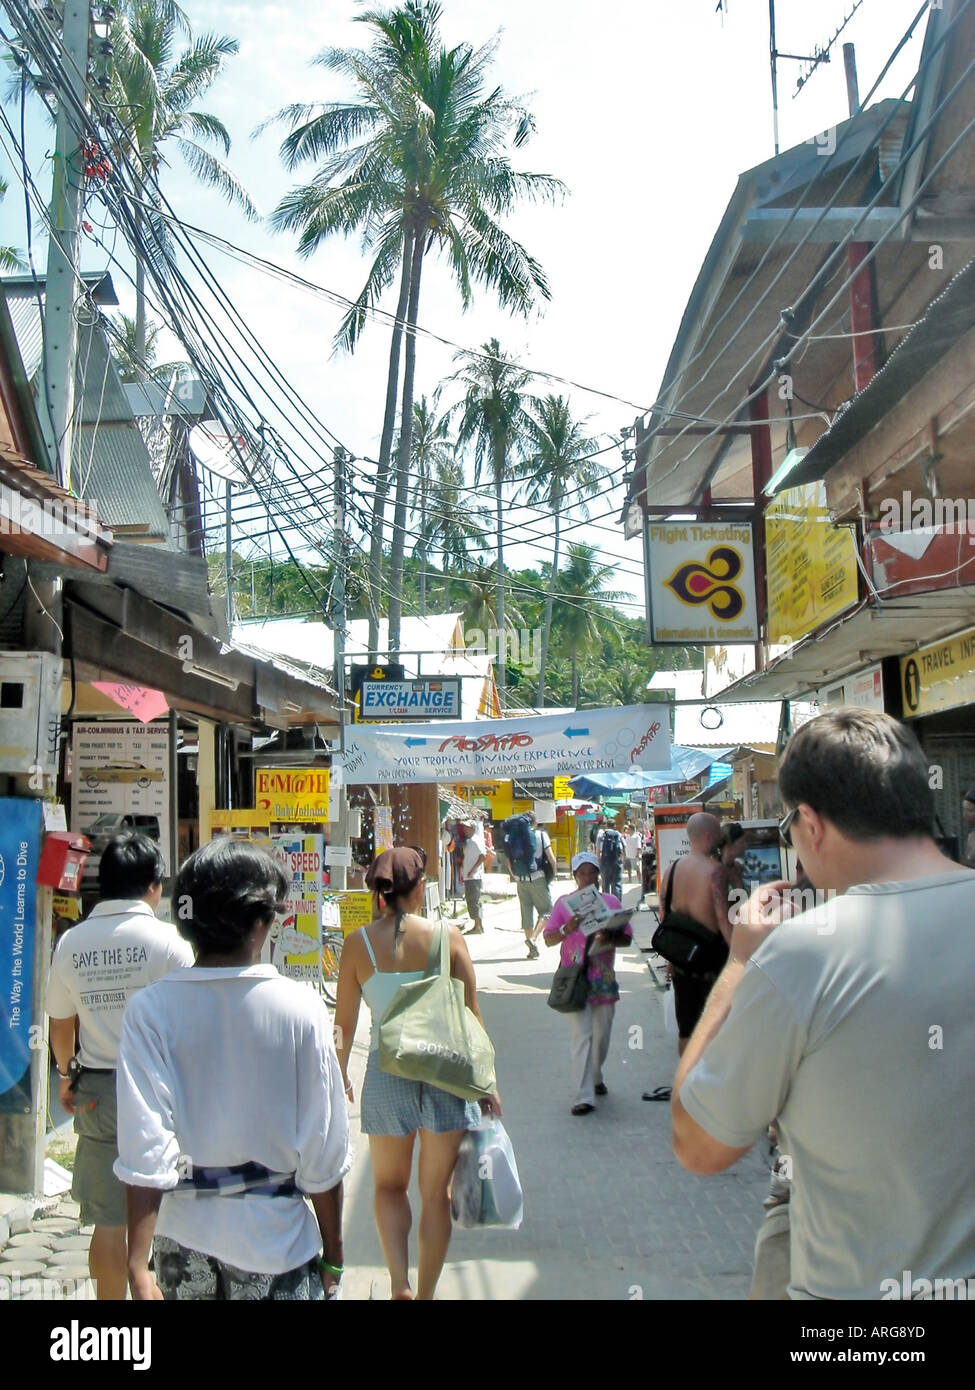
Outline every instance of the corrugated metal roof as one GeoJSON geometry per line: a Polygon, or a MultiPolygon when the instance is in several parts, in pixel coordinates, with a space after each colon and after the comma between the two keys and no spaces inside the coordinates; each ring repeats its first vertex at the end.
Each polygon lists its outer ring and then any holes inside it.
{"type": "Polygon", "coordinates": [[[137,416],[159,416],[179,415],[196,418],[204,415],[207,400],[206,391],[201,381],[196,376],[184,376],[174,383],[168,378],[160,382],[152,381],[124,383],[123,388],[132,411],[137,416]]]}
{"type": "Polygon", "coordinates": [[[146,526],[148,536],[163,539],[170,545],[166,514],[155,486],[144,441],[134,421],[84,424],[75,429],[71,482],[81,496],[93,503],[100,520],[109,527],[146,526]]]}
{"type": "MultiPolygon", "coordinates": [[[[103,325],[98,321],[79,325],[76,379],[80,424],[75,428],[69,486],[96,507],[98,518],[109,527],[141,526],[147,528],[145,534],[172,547],[166,513],[156,487],[146,444],[137,426],[110,350],[103,325]]],[[[3,288],[26,374],[33,385],[41,369],[42,351],[41,318],[37,284],[20,276],[12,282],[5,280],[3,288]]],[[[40,281],[40,297],[43,302],[43,285],[40,281]]],[[[96,292],[96,303],[105,298],[96,292]]]]}
{"type": "Polygon", "coordinates": [[[42,358],[42,322],[34,289],[29,293],[16,291],[5,285],[4,290],[8,308],[27,379],[32,382],[40,369],[42,358]]]}

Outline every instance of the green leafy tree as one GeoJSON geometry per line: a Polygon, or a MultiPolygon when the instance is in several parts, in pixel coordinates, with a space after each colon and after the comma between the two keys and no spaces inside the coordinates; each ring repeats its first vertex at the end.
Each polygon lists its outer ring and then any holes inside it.
{"type": "MultiPolygon", "coordinates": [[[[152,212],[153,188],[168,159],[168,150],[176,151],[201,183],[216,190],[248,217],[257,221],[258,213],[241,183],[210,147],[215,146],[226,156],[232,143],[224,125],[215,115],[193,108],[238,51],[237,39],[208,33],[194,39],[185,12],[170,0],[131,0],[121,5],[111,31],[113,51],[109,100],[132,139],[127,153],[143,182],[143,202],[150,204],[150,210],[137,206],[132,209],[139,234],[148,229],[151,243],[166,244],[165,223],[152,212]]],[[[145,359],[146,339],[145,265],[142,254],[136,257],[136,312],[135,347],[137,360],[145,359]]]]}
{"type": "Polygon", "coordinates": [[[607,472],[593,456],[597,449],[596,441],[585,434],[585,421],[575,421],[567,398],[550,394],[542,399],[533,400],[529,408],[521,470],[530,474],[523,493],[530,504],[547,506],[553,516],[553,555],[546,599],[536,697],[536,704],[542,708],[545,697],[545,670],[551,630],[554,598],[557,586],[562,516],[567,504],[588,518],[587,499],[596,494],[607,472]]]}
{"type": "MultiPolygon", "coordinates": [[[[307,256],[332,235],[359,233],[373,260],[364,287],[339,328],[338,343],[353,350],[367,316],[399,274],[398,300],[391,340],[385,409],[375,483],[370,558],[370,589],[377,598],[381,590],[383,536],[397,404],[401,347],[406,332],[390,570],[390,649],[398,648],[402,602],[401,587],[412,429],[417,325],[424,258],[433,247],[444,253],[466,308],[471,301],[475,282],[490,288],[505,309],[526,313],[550,292],[540,265],[498,222],[521,198],[552,198],[564,191],[560,182],[546,175],[515,171],[506,154],[508,146],[521,147],[534,128],[530,114],[489,83],[488,72],[497,45],[444,47],[438,29],[442,8],[431,0],[410,0],[400,8],[356,16],[372,33],[369,49],[325,49],[314,61],[328,71],[347,77],[356,95],[350,100],[289,107],[277,116],[292,127],[280,151],[288,170],[308,161],[320,162],[314,180],[287,193],[271,219],[277,229],[299,231],[298,252],[307,256]]],[[[370,617],[370,653],[378,641],[378,613],[370,617]]]]}
{"type": "MultiPolygon", "coordinates": [[[[513,472],[513,456],[525,452],[532,419],[527,410],[527,388],[531,375],[503,353],[497,339],[493,338],[483,345],[478,355],[459,351],[454,358],[467,364],[454,377],[465,387],[465,395],[457,407],[459,444],[472,446],[474,462],[474,483],[478,485],[484,472],[489,470],[495,493],[496,525],[496,610],[498,631],[506,631],[505,596],[505,575],[503,553],[504,525],[504,489],[513,472]]],[[[499,659],[497,674],[499,698],[503,709],[505,700],[505,663],[499,659]]]]}

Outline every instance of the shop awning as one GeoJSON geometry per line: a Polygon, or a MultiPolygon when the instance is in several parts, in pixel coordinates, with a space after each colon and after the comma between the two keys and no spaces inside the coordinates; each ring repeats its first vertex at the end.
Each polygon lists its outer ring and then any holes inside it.
{"type": "Polygon", "coordinates": [[[880,607],[865,606],[818,637],[812,635],[795,644],[788,652],[768,665],[764,671],[749,675],[710,698],[714,704],[747,700],[794,699],[810,695],[826,685],[883,658],[910,654],[921,646],[971,626],[975,612],[975,587],[961,587],[944,591],[907,596],[883,601],[880,607]]]}
{"type": "Polygon", "coordinates": [[[620,793],[646,790],[650,787],[667,786],[689,781],[716,761],[727,761],[732,748],[705,750],[671,745],[671,765],[667,769],[653,770],[635,769],[631,771],[582,774],[568,780],[577,797],[605,797],[620,793]]]}

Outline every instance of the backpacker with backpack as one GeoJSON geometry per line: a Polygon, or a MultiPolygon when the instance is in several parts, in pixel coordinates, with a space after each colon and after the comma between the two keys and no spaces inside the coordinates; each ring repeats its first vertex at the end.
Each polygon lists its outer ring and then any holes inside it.
{"type": "Polygon", "coordinates": [[[611,879],[615,879],[617,875],[621,873],[624,859],[624,843],[621,833],[611,826],[607,826],[604,831],[600,852],[600,868],[602,873],[611,879]]]}
{"type": "Polygon", "coordinates": [[[534,826],[526,814],[522,813],[508,818],[502,825],[502,843],[509,867],[509,872],[516,878],[528,879],[536,871],[539,851],[539,840],[534,826]]]}

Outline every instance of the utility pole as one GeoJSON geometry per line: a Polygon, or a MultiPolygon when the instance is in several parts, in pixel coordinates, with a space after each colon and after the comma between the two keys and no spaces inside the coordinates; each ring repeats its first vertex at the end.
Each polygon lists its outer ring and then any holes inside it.
{"type": "MultiPolygon", "coordinates": [[[[85,161],[81,152],[82,134],[74,101],[63,94],[58,101],[43,328],[42,401],[38,411],[46,453],[59,484],[70,489],[77,344],[76,303],[80,220],[85,161]]],[[[31,1107],[23,1112],[0,1115],[0,1191],[42,1193],[49,1086],[48,1053],[46,1042],[46,986],[52,939],[52,890],[38,887],[37,892],[31,980],[25,982],[30,991],[30,1016],[41,1029],[41,1046],[32,1046],[30,1066],[31,1107]]],[[[63,615],[61,580],[31,579],[23,629],[24,648],[61,655],[63,615]]],[[[63,82],[80,105],[87,105],[86,83],[90,18],[89,0],[65,0],[61,48],[63,82]]],[[[33,773],[15,778],[15,794],[26,798],[51,797],[54,788],[45,774],[40,785],[33,773]]],[[[24,37],[32,48],[36,35],[28,30],[24,37]]]]}
{"type": "Polygon", "coordinates": [[[227,480],[225,486],[225,557],[227,641],[231,641],[234,619],[232,544],[232,482],[227,480]]]}
{"type": "Polygon", "coordinates": [[[42,387],[46,397],[46,408],[39,409],[40,423],[50,458],[61,485],[71,490],[71,477],[78,327],[73,307],[78,297],[77,284],[85,159],[82,152],[84,133],[79,124],[78,105],[87,107],[86,79],[89,52],[90,0],[65,0],[61,43],[63,83],[70,93],[58,99],[50,220],[51,227],[46,274],[42,387]]]}
{"type": "MultiPolygon", "coordinates": [[[[339,445],[334,452],[334,522],[333,533],[334,573],[333,580],[334,682],[338,700],[340,765],[342,769],[343,785],[341,789],[339,831],[341,840],[347,843],[349,821],[347,795],[344,785],[344,769],[346,746],[346,681],[345,658],[346,602],[346,552],[345,529],[346,495],[346,469],[348,458],[344,449],[339,445]]],[[[331,874],[332,885],[341,891],[346,887],[347,870],[344,865],[332,867],[331,874]]]]}

